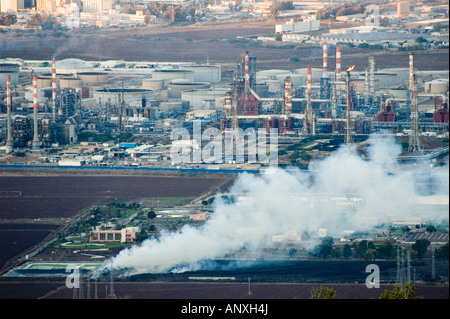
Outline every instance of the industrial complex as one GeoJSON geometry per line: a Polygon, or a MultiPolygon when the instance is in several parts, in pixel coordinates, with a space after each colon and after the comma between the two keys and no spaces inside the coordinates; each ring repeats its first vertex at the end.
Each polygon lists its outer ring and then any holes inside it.
{"type": "MultiPolygon", "coordinates": [[[[29,59],[17,55],[0,59],[0,169],[5,178],[0,183],[0,232],[11,243],[7,256],[0,260],[1,285],[25,276],[27,281],[45,277],[51,282],[67,276],[69,266],[80,272],[90,294],[91,279],[98,297],[97,280],[106,288],[105,298],[116,298],[114,279],[125,292],[127,282],[202,282],[248,283],[247,299],[251,295],[250,276],[260,282],[332,282],[361,284],[367,276],[362,267],[369,263],[383,266],[382,284],[429,283],[448,287],[448,180],[449,126],[449,69],[443,68],[421,70],[415,60],[422,50],[448,50],[448,9],[424,3],[413,8],[408,1],[397,1],[390,12],[384,4],[370,6],[362,13],[334,14],[335,5],[344,8],[347,2],[290,2],[280,11],[269,1],[160,1],[171,5],[172,15],[149,12],[154,3],[140,0],[133,4],[109,0],[69,1],[1,1],[0,12],[17,14],[18,23],[0,28],[6,33],[40,29],[26,22],[36,11],[64,21],[66,30],[92,28],[98,32],[110,28],[148,28],[175,22],[175,6],[194,10],[182,23],[271,17],[277,21],[271,34],[254,34],[231,39],[244,47],[231,60],[221,63],[135,59],[127,57],[102,60],[55,52],[47,59],[29,59]],[[289,59],[290,68],[260,66],[258,54],[264,46],[310,48],[311,57],[294,56],[289,59]],[[395,50],[396,66],[387,66],[378,59],[395,50]],[[8,236],[12,229],[34,234],[23,241],[8,236]],[[356,46],[363,57],[353,61],[344,54],[356,46]],[[334,273],[328,269],[330,259],[337,265],[334,273]]],[[[52,287],[38,298],[84,298],[82,285],[70,291],[52,287]]],[[[197,41],[187,37],[186,44],[197,41]]]]}
{"type": "Polygon", "coordinates": [[[27,150],[39,155],[33,163],[58,163],[62,165],[113,165],[108,158],[127,157],[129,165],[170,164],[170,144],[151,144],[151,137],[169,136],[172,130],[185,127],[192,128],[193,121],[199,120],[204,125],[218,128],[222,131],[251,127],[276,130],[280,136],[294,141],[310,136],[343,136],[348,144],[354,136],[386,131],[399,136],[409,136],[409,151],[417,154],[423,150],[419,140],[430,136],[448,138],[449,115],[448,104],[448,71],[418,71],[414,66],[414,53],[405,53],[405,68],[378,69],[374,57],[369,56],[369,69],[356,71],[356,67],[341,71],[340,47],[322,43],[323,69],[316,69],[309,66],[292,70],[257,70],[257,58],[246,52],[238,59],[232,81],[222,79],[220,65],[199,65],[191,63],[147,63],[148,68],[137,68],[135,62],[110,63],[113,68],[105,68],[97,63],[73,59],[42,61],[5,62],[1,64],[5,109],[2,120],[4,138],[3,153],[8,154],[18,150],[27,150]],[[62,145],[90,146],[89,154],[56,152],[62,145]],[[326,61],[330,54],[335,55],[336,65],[331,67],[326,61]],[[99,136],[110,136],[101,141],[99,136]]]}

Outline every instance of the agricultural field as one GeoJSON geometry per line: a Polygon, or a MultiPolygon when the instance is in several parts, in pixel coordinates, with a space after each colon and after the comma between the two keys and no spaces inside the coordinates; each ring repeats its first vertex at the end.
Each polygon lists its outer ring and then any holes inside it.
{"type": "Polygon", "coordinates": [[[192,199],[206,192],[214,192],[218,187],[228,188],[234,177],[190,177],[173,176],[169,177],[157,176],[112,176],[108,175],[90,176],[85,175],[43,176],[8,175],[4,174],[0,180],[0,268],[6,269],[9,260],[34,248],[45,239],[52,237],[56,231],[69,224],[71,220],[93,205],[120,201],[145,200],[171,203],[165,198],[171,198],[173,202],[181,202],[187,198],[192,199]]]}
{"type": "Polygon", "coordinates": [[[21,253],[35,243],[41,242],[60,226],[56,224],[44,224],[6,223],[4,224],[0,224],[0,268],[4,266],[8,260],[21,253]]]}
{"type": "MultiPolygon", "coordinates": [[[[308,299],[312,289],[318,288],[320,284],[312,283],[251,283],[249,288],[249,282],[126,282],[114,282],[114,289],[117,298],[132,299],[161,300],[166,299],[171,300],[175,299],[184,300],[198,299],[217,300],[250,299],[265,299],[269,301],[273,299],[308,299]]],[[[35,281],[33,282],[0,282],[0,299],[27,298],[58,299],[73,299],[73,291],[65,286],[63,281],[55,282],[35,281]],[[5,295],[5,291],[10,292],[5,295]]],[[[377,299],[385,289],[392,290],[394,285],[380,285],[380,289],[368,289],[364,283],[353,284],[327,283],[323,285],[336,290],[336,299],[377,299]]],[[[430,285],[416,285],[416,296],[420,296],[426,299],[448,299],[448,286],[430,285]]],[[[97,283],[98,299],[105,299],[110,283],[105,281],[97,283]]],[[[94,299],[94,283],[90,281],[90,297],[94,299]]],[[[84,298],[87,298],[87,286],[85,281],[84,286],[84,298]]]]}
{"type": "MultiPolygon", "coordinates": [[[[288,69],[305,68],[308,64],[314,67],[322,67],[321,49],[317,45],[304,43],[300,44],[285,43],[278,41],[267,43],[246,39],[246,37],[260,35],[274,35],[276,20],[259,20],[255,19],[211,23],[203,22],[187,26],[160,27],[156,26],[125,29],[74,31],[58,38],[50,34],[25,34],[19,37],[14,33],[4,35],[4,40],[0,39],[0,58],[13,57],[36,60],[47,59],[57,53],[56,59],[75,58],[94,60],[125,59],[134,61],[187,62],[221,64],[223,71],[233,71],[242,54],[246,51],[257,58],[258,69],[288,69]],[[91,40],[96,36],[96,41],[91,40]]],[[[343,45],[341,49],[343,70],[355,63],[357,72],[368,68],[368,55],[374,56],[378,68],[408,67],[408,54],[403,51],[392,51],[365,49],[343,45]]],[[[417,70],[448,70],[448,49],[416,51],[414,59],[417,70]]],[[[335,64],[335,55],[329,54],[328,59],[329,66],[335,64]]]]}

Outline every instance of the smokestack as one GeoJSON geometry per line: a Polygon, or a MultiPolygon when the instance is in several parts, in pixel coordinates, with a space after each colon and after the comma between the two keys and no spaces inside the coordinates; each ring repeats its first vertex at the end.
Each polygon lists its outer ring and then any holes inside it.
{"type": "Polygon", "coordinates": [[[230,92],[227,92],[225,96],[224,103],[224,108],[225,114],[226,116],[230,116],[232,113],[232,97],[230,92]]]}
{"type": "Polygon", "coordinates": [[[347,145],[351,143],[351,136],[350,117],[350,113],[352,101],[351,96],[351,95],[350,72],[355,68],[354,64],[353,66],[346,70],[346,85],[347,97],[346,118],[346,143],[347,145]]]}
{"type": "Polygon", "coordinates": [[[55,58],[53,58],[52,61],[52,116],[54,122],[56,119],[56,73],[55,58]]]}
{"type": "Polygon", "coordinates": [[[324,78],[328,77],[327,72],[327,44],[328,43],[324,42],[323,47],[323,76],[324,78]]]}
{"type": "Polygon", "coordinates": [[[249,82],[250,79],[249,74],[249,58],[248,53],[246,50],[244,57],[245,79],[245,89],[247,93],[249,90],[250,83],[249,82]]]}
{"type": "Polygon", "coordinates": [[[414,87],[414,57],[412,51],[409,55],[409,88],[410,92],[412,92],[414,87]]]}
{"type": "Polygon", "coordinates": [[[37,110],[38,110],[37,91],[37,78],[35,75],[33,78],[33,102],[34,122],[34,135],[32,143],[32,151],[39,151],[40,145],[39,146],[38,131],[37,110]]]}
{"type": "Polygon", "coordinates": [[[369,92],[370,94],[374,94],[375,92],[375,61],[373,56],[372,55],[369,59],[370,72],[369,73],[369,88],[370,88],[369,92]]]}
{"type": "Polygon", "coordinates": [[[7,75],[7,80],[6,84],[7,88],[7,133],[6,146],[6,150],[5,148],[6,153],[11,153],[13,150],[12,132],[11,113],[11,79],[10,75],[7,75]]]}
{"type": "Polygon", "coordinates": [[[286,77],[284,84],[285,86],[285,114],[290,114],[292,111],[292,80],[290,77],[286,77]]]}
{"type": "Polygon", "coordinates": [[[307,70],[307,86],[306,97],[307,103],[305,112],[304,129],[303,127],[304,133],[308,133],[309,130],[312,135],[315,135],[314,116],[313,111],[312,113],[311,98],[311,67],[312,66],[308,65],[307,70]]]}
{"type": "Polygon", "coordinates": [[[311,95],[311,67],[312,66],[308,65],[307,70],[307,94],[311,95]]]}
{"type": "Polygon", "coordinates": [[[341,80],[341,53],[340,46],[337,46],[336,49],[336,82],[340,82],[341,80]]]}

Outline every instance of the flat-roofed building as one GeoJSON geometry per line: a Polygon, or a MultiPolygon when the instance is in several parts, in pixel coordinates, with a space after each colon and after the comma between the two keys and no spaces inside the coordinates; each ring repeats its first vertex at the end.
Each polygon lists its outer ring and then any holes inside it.
{"type": "Polygon", "coordinates": [[[136,238],[136,234],[140,231],[139,227],[127,227],[120,230],[106,230],[92,231],[90,235],[90,242],[100,242],[98,243],[106,242],[125,243],[134,242],[136,238]]]}

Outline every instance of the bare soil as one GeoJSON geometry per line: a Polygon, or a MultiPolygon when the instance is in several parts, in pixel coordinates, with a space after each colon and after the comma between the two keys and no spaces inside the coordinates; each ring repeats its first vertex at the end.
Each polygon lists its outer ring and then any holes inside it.
{"type": "MultiPolygon", "coordinates": [[[[278,68],[291,70],[308,66],[322,67],[322,55],[321,46],[309,44],[289,44],[278,42],[262,43],[238,38],[254,35],[274,35],[276,21],[247,20],[223,23],[219,24],[199,23],[188,26],[170,27],[148,26],[122,30],[118,29],[68,32],[65,36],[55,37],[48,33],[43,36],[30,35],[18,37],[16,33],[7,33],[0,38],[0,58],[13,57],[38,60],[49,60],[55,55],[57,59],[72,58],[99,61],[114,59],[123,59],[127,61],[188,62],[220,64],[227,70],[234,70],[242,55],[246,51],[257,58],[258,70],[278,68]],[[291,61],[291,57],[297,57],[296,62],[291,61]]],[[[342,45],[342,70],[356,64],[356,71],[363,71],[368,65],[369,56],[374,56],[377,68],[408,67],[409,59],[409,52],[360,49],[342,45]]],[[[440,50],[415,51],[415,67],[419,70],[449,70],[448,48],[440,50]]],[[[328,64],[331,68],[335,63],[335,54],[329,51],[328,64]]]]}

